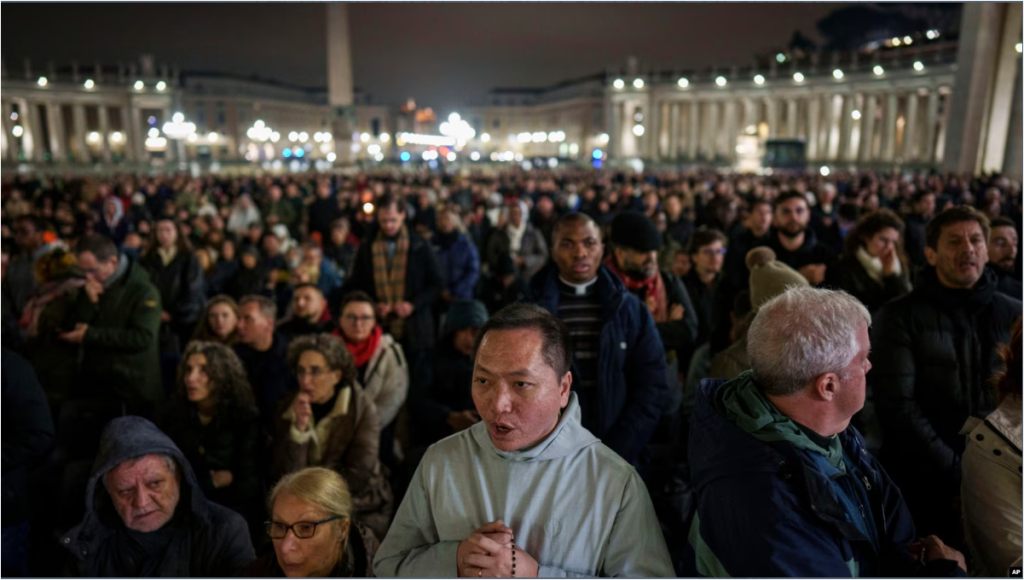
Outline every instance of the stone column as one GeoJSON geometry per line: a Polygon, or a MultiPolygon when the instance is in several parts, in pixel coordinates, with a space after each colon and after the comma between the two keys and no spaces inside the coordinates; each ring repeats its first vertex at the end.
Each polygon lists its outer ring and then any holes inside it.
{"type": "Polygon", "coordinates": [[[699,141],[701,117],[700,114],[700,102],[692,99],[689,103],[689,117],[687,147],[687,156],[689,161],[696,161],[699,153],[699,141]]]}
{"type": "Polygon", "coordinates": [[[825,94],[822,98],[822,105],[824,109],[821,130],[820,145],[821,161],[832,161],[831,149],[833,128],[836,121],[836,116],[834,110],[834,97],[830,94],[825,94]]]}
{"type": "Polygon", "coordinates": [[[876,114],[876,105],[877,99],[876,95],[870,93],[865,95],[864,111],[862,113],[860,143],[858,159],[859,163],[870,163],[873,159],[872,151],[873,147],[875,118],[876,114]]]}
{"type": "Polygon", "coordinates": [[[138,131],[133,126],[128,106],[122,104],[119,108],[123,138],[122,151],[122,156],[125,161],[132,162],[137,161],[136,150],[137,144],[139,140],[138,131]]]}
{"type": "MultiPolygon", "coordinates": [[[[1002,171],[1008,138],[1012,125],[1010,119],[1014,107],[1020,107],[1020,102],[1013,100],[1021,63],[1020,57],[1016,50],[1016,44],[1020,42],[1024,15],[1022,3],[1004,4],[1006,16],[1002,24],[1002,38],[999,45],[995,79],[993,83],[983,142],[983,153],[981,170],[985,172],[1002,171]]],[[[1014,129],[1021,128],[1019,122],[1014,129]]]]}
{"type": "Polygon", "coordinates": [[[838,149],[836,160],[840,162],[851,160],[853,156],[851,150],[851,137],[853,124],[852,113],[854,109],[854,102],[855,94],[849,93],[843,95],[842,113],[840,119],[840,128],[838,149]]]}
{"type": "Polygon", "coordinates": [[[13,136],[12,130],[15,123],[11,119],[13,107],[11,102],[4,101],[2,105],[3,125],[5,138],[7,143],[7,158],[13,162],[17,162],[20,151],[20,147],[18,139],[13,136]]]}
{"type": "Polygon", "coordinates": [[[797,127],[798,103],[795,98],[791,98],[786,101],[787,110],[786,129],[786,137],[792,139],[797,138],[797,127]]]}
{"type": "Polygon", "coordinates": [[[716,101],[711,101],[707,103],[707,116],[705,120],[705,128],[700,147],[702,156],[706,159],[714,159],[717,152],[716,144],[718,133],[720,104],[716,101]]]}
{"type": "Polygon", "coordinates": [[[738,128],[738,104],[734,98],[725,103],[724,144],[724,149],[723,154],[726,159],[735,160],[736,156],[736,148],[738,128]]]}
{"type": "Polygon", "coordinates": [[[1022,177],[1022,164],[1024,164],[1024,144],[1022,140],[1022,101],[1024,97],[1022,90],[1022,75],[1018,72],[1012,110],[1010,117],[1009,130],[1002,173],[1008,178],[1020,181],[1022,177]]]}
{"type": "Polygon", "coordinates": [[[819,149],[819,123],[821,99],[818,95],[812,95],[808,100],[808,104],[807,147],[807,157],[811,160],[817,160],[820,158],[819,149]]]}
{"type": "Polygon", "coordinates": [[[46,135],[43,134],[41,120],[39,116],[39,110],[38,103],[27,101],[22,109],[25,120],[22,124],[25,131],[23,138],[23,142],[26,150],[29,154],[28,159],[39,162],[44,160],[46,135]]]}
{"type": "Polygon", "coordinates": [[[60,105],[56,103],[48,103],[46,107],[49,132],[50,146],[52,154],[52,160],[55,162],[66,162],[68,159],[68,145],[67,134],[64,124],[63,116],[60,105]]]}
{"type": "Polygon", "coordinates": [[[898,95],[894,92],[886,93],[886,100],[882,131],[882,139],[880,157],[881,161],[886,162],[893,162],[895,155],[896,127],[898,112],[898,95]]]}
{"type": "Polygon", "coordinates": [[[766,96],[765,101],[766,115],[769,128],[769,138],[776,138],[780,136],[779,118],[778,101],[774,98],[766,96]]]}
{"type": "Polygon", "coordinates": [[[669,155],[670,159],[675,160],[679,158],[680,142],[680,123],[681,103],[675,102],[670,105],[669,142],[669,155]]]}
{"type": "Polygon", "coordinates": [[[355,128],[356,120],[354,105],[354,92],[348,7],[347,3],[327,3],[325,10],[327,34],[328,102],[330,109],[332,131],[335,141],[335,149],[339,160],[349,162],[353,161],[351,149],[351,135],[355,128]]]}
{"type": "Polygon", "coordinates": [[[620,155],[621,149],[621,145],[620,124],[618,116],[618,105],[608,94],[605,98],[606,134],[610,137],[607,146],[607,154],[610,159],[616,158],[620,155]]]}
{"type": "Polygon", "coordinates": [[[930,163],[935,163],[935,153],[938,118],[939,98],[939,94],[938,90],[930,90],[928,98],[926,117],[926,124],[924,134],[925,142],[923,147],[922,156],[923,161],[930,163]]]}
{"type": "Polygon", "coordinates": [[[917,118],[918,116],[918,106],[919,96],[915,90],[911,90],[907,96],[907,104],[903,135],[902,152],[901,156],[904,163],[916,160],[917,157],[919,138],[917,118]]]}
{"type": "Polygon", "coordinates": [[[87,163],[91,161],[91,157],[88,146],[87,139],[87,124],[85,108],[84,104],[75,104],[73,107],[73,122],[74,140],[76,152],[76,160],[80,162],[87,163]]]}
{"type": "Polygon", "coordinates": [[[660,157],[659,153],[660,115],[659,107],[654,100],[652,95],[649,93],[644,101],[644,108],[647,112],[643,122],[645,129],[644,135],[639,139],[643,145],[640,156],[646,159],[654,161],[660,157]]]}
{"type": "Polygon", "coordinates": [[[105,104],[101,104],[98,108],[98,115],[101,150],[102,159],[104,163],[110,163],[112,159],[109,141],[109,126],[108,109],[105,104]]]}

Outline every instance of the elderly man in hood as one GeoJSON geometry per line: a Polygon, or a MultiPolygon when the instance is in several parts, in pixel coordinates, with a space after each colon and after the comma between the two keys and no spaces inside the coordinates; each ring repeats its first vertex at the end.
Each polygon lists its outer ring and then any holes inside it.
{"type": "Polygon", "coordinates": [[[176,445],[152,423],[139,417],[127,416],[113,420],[103,432],[93,471],[86,488],[86,512],[83,521],[62,537],[61,543],[72,555],[74,572],[83,577],[216,577],[233,576],[255,557],[247,526],[243,518],[234,512],[206,499],[188,462],[176,445]]]}
{"type": "Polygon", "coordinates": [[[495,314],[480,330],[476,340],[471,396],[482,421],[430,447],[419,466],[394,521],[374,561],[377,576],[536,577],[594,576],[669,577],[674,575],[667,548],[644,483],[633,468],[582,426],[576,394],[569,391],[572,383],[567,329],[562,322],[536,305],[514,304],[495,314]]]}

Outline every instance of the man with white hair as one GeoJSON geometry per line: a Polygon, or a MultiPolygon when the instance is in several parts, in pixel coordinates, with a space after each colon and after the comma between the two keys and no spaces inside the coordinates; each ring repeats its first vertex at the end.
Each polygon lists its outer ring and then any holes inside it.
{"type": "Polygon", "coordinates": [[[876,459],[867,452],[863,438],[849,421],[864,405],[866,376],[870,369],[869,312],[856,299],[843,292],[797,286],[762,305],[748,332],[748,352],[752,369],[729,381],[706,380],[701,386],[692,421],[689,452],[697,506],[690,531],[683,575],[831,577],[856,576],[942,576],[965,575],[964,557],[933,535],[919,540],[909,512],[900,493],[876,459]]]}

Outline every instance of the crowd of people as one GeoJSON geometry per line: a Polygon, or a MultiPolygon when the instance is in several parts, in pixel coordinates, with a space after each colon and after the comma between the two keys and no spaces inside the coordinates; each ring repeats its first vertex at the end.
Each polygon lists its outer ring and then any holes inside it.
{"type": "Polygon", "coordinates": [[[600,576],[998,576],[1022,560],[1021,185],[998,175],[851,172],[742,175],[700,169],[646,172],[564,168],[443,173],[393,170],[253,176],[123,175],[83,178],[18,175],[3,182],[3,575],[166,576],[404,576],[529,577],[600,576]]]}

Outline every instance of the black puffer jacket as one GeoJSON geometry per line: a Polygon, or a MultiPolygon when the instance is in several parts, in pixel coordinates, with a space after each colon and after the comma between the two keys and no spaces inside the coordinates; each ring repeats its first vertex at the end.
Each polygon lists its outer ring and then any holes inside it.
{"type": "Polygon", "coordinates": [[[201,266],[193,253],[178,251],[169,264],[165,265],[157,251],[153,250],[141,258],[140,263],[149,274],[151,282],[159,291],[163,309],[170,314],[172,327],[176,329],[185,326],[194,326],[203,310],[205,299],[205,291],[201,266]]]}
{"type": "Polygon", "coordinates": [[[838,263],[838,287],[862,302],[871,313],[875,313],[888,301],[908,293],[911,289],[908,273],[885,276],[882,283],[875,281],[856,257],[843,256],[838,263]]]}
{"type": "Polygon", "coordinates": [[[872,332],[872,370],[868,376],[883,429],[883,456],[891,471],[905,473],[922,484],[955,496],[959,488],[959,464],[965,443],[960,431],[968,416],[985,417],[997,407],[989,378],[1003,366],[997,350],[998,345],[1008,341],[1011,327],[1022,311],[1022,303],[997,292],[995,276],[988,270],[972,290],[952,290],[940,284],[934,269],[929,267],[922,272],[920,285],[911,292],[886,304],[875,314],[872,332]]]}

